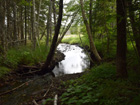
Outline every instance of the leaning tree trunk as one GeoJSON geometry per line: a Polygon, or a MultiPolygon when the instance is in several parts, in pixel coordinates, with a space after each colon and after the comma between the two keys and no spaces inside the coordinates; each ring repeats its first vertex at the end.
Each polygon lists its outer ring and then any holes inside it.
{"type": "MultiPolygon", "coordinates": [[[[84,25],[85,24],[88,35],[90,43],[90,47],[91,55],[94,55],[97,61],[101,61],[102,60],[98,52],[97,51],[96,47],[92,38],[92,34],[90,28],[90,27],[86,18],[84,9],[83,4],[83,0],[80,0],[81,7],[82,15],[84,21],[84,25]]],[[[93,59],[92,56],[91,58],[93,59]]]]}
{"type": "Polygon", "coordinates": [[[51,72],[51,67],[50,69],[51,62],[55,53],[56,43],[57,43],[58,35],[60,31],[61,24],[63,11],[63,0],[60,0],[59,3],[59,15],[56,27],[55,28],[55,32],[51,46],[50,50],[44,65],[43,66],[39,74],[43,74],[46,73],[51,72]]]}
{"type": "Polygon", "coordinates": [[[122,78],[128,77],[127,76],[126,61],[126,15],[125,4],[125,0],[119,0],[115,1],[117,2],[117,60],[116,65],[117,63],[117,76],[121,77],[122,78]]]}

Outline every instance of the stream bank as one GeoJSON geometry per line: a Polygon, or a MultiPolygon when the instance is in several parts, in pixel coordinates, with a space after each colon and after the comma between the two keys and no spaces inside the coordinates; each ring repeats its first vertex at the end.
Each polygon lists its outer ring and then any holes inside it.
{"type": "Polygon", "coordinates": [[[57,94],[59,97],[65,91],[65,87],[64,89],[63,86],[62,82],[73,79],[79,78],[83,74],[83,68],[86,68],[87,66],[87,62],[80,60],[84,60],[86,56],[82,54],[84,54],[83,49],[82,51],[79,47],[78,49],[77,46],[73,45],[72,46],[67,44],[62,44],[62,46],[60,47],[58,47],[58,50],[55,54],[54,61],[53,59],[53,64],[52,68],[56,68],[53,71],[55,75],[55,76],[59,76],[55,78],[52,76],[52,73],[48,73],[44,75],[41,76],[36,74],[36,71],[41,69],[42,64],[40,64],[36,66],[30,66],[22,65],[21,67],[20,65],[18,70],[9,74],[4,78],[6,79],[1,80],[0,85],[0,105],[31,105],[33,104],[33,100],[37,102],[38,103],[42,104],[42,102],[48,98],[53,97],[57,94]],[[57,72],[56,74],[56,70],[60,70],[62,72],[57,72]],[[66,72],[66,70],[70,71],[70,70],[74,70],[71,72],[66,72]],[[75,62],[73,61],[77,61],[77,63],[75,62]],[[69,68],[71,69],[68,70],[68,67],[69,68]],[[74,57],[74,58],[72,57],[73,55],[74,57]],[[70,60],[69,62],[67,61],[70,60]],[[70,63],[73,62],[72,64],[70,63]],[[67,65],[66,67],[64,66],[67,65]],[[65,60],[64,58],[65,56],[65,60]],[[74,69],[75,67],[75,71],[74,69]]]}

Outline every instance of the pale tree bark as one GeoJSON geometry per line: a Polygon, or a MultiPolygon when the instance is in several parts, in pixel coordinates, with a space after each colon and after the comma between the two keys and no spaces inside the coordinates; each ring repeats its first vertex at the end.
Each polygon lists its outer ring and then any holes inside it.
{"type": "Polygon", "coordinates": [[[59,14],[57,24],[55,28],[55,32],[53,37],[53,41],[52,42],[51,47],[46,60],[45,63],[42,68],[40,72],[40,74],[44,74],[50,72],[51,72],[50,66],[52,62],[51,62],[55,53],[56,44],[58,39],[58,36],[60,31],[62,18],[63,10],[63,0],[60,0],[59,3],[59,14]]]}
{"type": "Polygon", "coordinates": [[[32,25],[33,35],[33,47],[35,50],[36,46],[36,23],[35,25],[36,20],[35,11],[35,0],[33,0],[33,10],[32,13],[33,11],[32,15],[33,13],[33,19],[32,17],[33,21],[32,25]]]}
{"type": "Polygon", "coordinates": [[[55,4],[55,0],[52,0],[52,3],[53,13],[54,25],[55,27],[56,25],[56,11],[55,4]]]}
{"type": "Polygon", "coordinates": [[[49,0],[49,9],[48,13],[47,26],[47,32],[46,45],[49,46],[49,40],[51,37],[50,33],[51,31],[51,20],[52,10],[51,12],[52,6],[52,0],[49,0]]]}
{"type": "Polygon", "coordinates": [[[42,2],[42,0],[40,0],[39,3],[38,13],[37,20],[37,36],[39,40],[40,31],[39,27],[40,23],[39,25],[40,17],[40,15],[39,17],[41,8],[42,2]]]}
{"type": "MultiPolygon", "coordinates": [[[[83,4],[83,0],[80,0],[81,8],[83,20],[86,27],[87,33],[88,33],[88,37],[90,42],[90,50],[92,54],[90,55],[94,54],[95,57],[97,61],[101,61],[102,60],[97,50],[93,40],[92,35],[90,28],[90,27],[86,18],[85,13],[84,7],[83,4]]],[[[93,59],[92,56],[91,58],[93,59]]]]}
{"type": "Polygon", "coordinates": [[[117,58],[116,62],[117,68],[117,76],[123,78],[127,77],[126,61],[126,47],[127,49],[126,42],[126,11],[125,4],[125,0],[118,0],[116,1],[117,7],[117,58]]]}
{"type": "Polygon", "coordinates": [[[91,32],[92,34],[92,14],[93,4],[93,0],[90,0],[90,4],[88,5],[90,5],[89,16],[89,23],[91,32]]]}
{"type": "MultiPolygon", "coordinates": [[[[27,6],[25,4],[25,46],[27,43],[27,6]]],[[[26,1],[27,0],[25,0],[25,1],[26,1]]]]}

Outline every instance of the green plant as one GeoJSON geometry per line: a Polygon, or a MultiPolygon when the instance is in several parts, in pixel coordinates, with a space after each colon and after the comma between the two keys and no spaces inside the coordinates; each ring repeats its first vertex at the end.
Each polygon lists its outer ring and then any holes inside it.
{"type": "Polygon", "coordinates": [[[2,67],[1,65],[0,70],[0,78],[4,75],[10,72],[12,70],[6,67],[2,67]]]}
{"type": "Polygon", "coordinates": [[[128,105],[133,102],[130,100],[135,99],[137,102],[138,98],[136,98],[138,94],[136,93],[138,92],[136,83],[135,86],[131,81],[127,80],[121,80],[116,78],[116,67],[110,63],[105,63],[91,69],[88,73],[79,78],[80,79],[70,81],[64,84],[67,85],[69,84],[69,86],[66,92],[62,94],[61,99],[62,104],[71,105],[73,104],[78,105],[86,105],[84,104],[91,105],[128,105]]]}

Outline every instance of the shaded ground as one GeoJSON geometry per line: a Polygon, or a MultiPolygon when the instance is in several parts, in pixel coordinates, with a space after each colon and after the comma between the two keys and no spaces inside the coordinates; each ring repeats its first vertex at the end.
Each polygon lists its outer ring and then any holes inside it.
{"type": "MultiPolygon", "coordinates": [[[[60,99],[59,99],[62,93],[65,92],[66,87],[64,87],[62,82],[69,80],[75,79],[80,77],[80,76],[84,74],[85,73],[80,73],[76,74],[72,74],[66,75],[59,77],[54,78],[51,74],[47,74],[43,76],[35,76],[31,78],[18,78],[20,77],[13,74],[14,75],[9,75],[7,78],[7,80],[1,80],[0,85],[0,105],[35,105],[35,102],[39,104],[40,105],[47,99],[50,98],[54,98],[54,97],[57,93],[58,97],[58,102],[60,105],[60,99]]],[[[53,105],[53,101],[50,101],[46,104],[49,105],[53,105]]]]}

